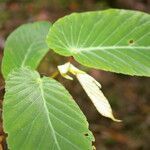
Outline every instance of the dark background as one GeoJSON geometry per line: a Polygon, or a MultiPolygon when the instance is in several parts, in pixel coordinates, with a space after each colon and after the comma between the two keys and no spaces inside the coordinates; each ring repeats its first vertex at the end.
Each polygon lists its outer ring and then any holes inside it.
{"type": "MultiPolygon", "coordinates": [[[[63,83],[73,96],[76,101],[86,116],[90,124],[90,128],[95,136],[96,142],[94,143],[98,150],[150,150],[150,105],[149,101],[150,95],[150,79],[145,77],[134,77],[123,75],[97,70],[86,68],[80,66],[81,69],[85,70],[98,80],[103,86],[102,90],[110,102],[115,116],[124,121],[121,123],[117,123],[110,120],[99,115],[79,84],[77,80],[71,81],[64,79],[59,75],[56,79],[63,83]]],[[[80,12],[92,10],[101,10],[109,8],[120,8],[127,9],[138,10],[150,13],[150,0],[32,0],[0,0],[0,63],[1,63],[3,55],[4,44],[7,37],[12,31],[20,25],[24,23],[42,20],[46,20],[52,22],[63,16],[72,12],[80,12]]],[[[70,58],[65,58],[58,55],[51,51],[50,51],[44,59],[38,69],[41,74],[45,74],[49,76],[55,71],[57,65],[62,64],[70,58]]],[[[7,149],[5,139],[7,135],[3,133],[2,122],[2,117],[0,120],[0,150],[7,149]]],[[[0,111],[2,114],[2,106],[4,91],[4,81],[1,74],[0,77],[0,111]]]]}

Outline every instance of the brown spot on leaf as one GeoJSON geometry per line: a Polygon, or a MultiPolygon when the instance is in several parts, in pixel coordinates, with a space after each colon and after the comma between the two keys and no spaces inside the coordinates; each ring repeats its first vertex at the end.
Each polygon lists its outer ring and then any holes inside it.
{"type": "Polygon", "coordinates": [[[88,133],[83,134],[86,136],[88,136],[88,133]]]}
{"type": "Polygon", "coordinates": [[[134,43],[134,40],[132,39],[130,39],[128,43],[129,43],[129,45],[134,43]]]}

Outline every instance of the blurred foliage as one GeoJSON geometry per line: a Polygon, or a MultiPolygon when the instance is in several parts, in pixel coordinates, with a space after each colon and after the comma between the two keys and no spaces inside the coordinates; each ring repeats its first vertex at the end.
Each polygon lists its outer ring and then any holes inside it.
{"type": "MultiPolygon", "coordinates": [[[[111,73],[93,69],[91,70],[82,66],[77,63],[71,58],[66,58],[58,55],[51,51],[50,51],[44,59],[38,69],[42,75],[51,76],[56,69],[56,66],[62,64],[66,61],[70,61],[77,66],[84,70],[88,72],[99,81],[102,85],[102,89],[105,94],[109,100],[111,104],[114,111],[114,115],[123,120],[123,122],[121,123],[112,122],[112,121],[99,115],[79,84],[76,79],[74,81],[70,81],[63,79],[59,74],[56,79],[63,83],[67,88],[73,96],[76,101],[87,117],[90,124],[90,127],[94,134],[96,138],[95,144],[98,150],[150,150],[150,140],[149,136],[150,126],[150,105],[149,100],[150,96],[150,92],[149,88],[150,84],[150,79],[145,77],[134,77],[111,73]]],[[[110,7],[113,8],[120,8],[138,10],[148,12],[150,12],[150,0],[0,0],[0,63],[3,55],[4,42],[6,38],[15,28],[24,23],[41,20],[47,20],[53,22],[59,18],[72,12],[79,12],[105,9],[110,7]]],[[[0,118],[0,150],[7,149],[5,141],[6,136],[3,131],[2,124],[2,118],[0,118]]],[[[2,104],[4,92],[4,81],[1,75],[0,78],[0,115],[2,112],[2,104]]]]}

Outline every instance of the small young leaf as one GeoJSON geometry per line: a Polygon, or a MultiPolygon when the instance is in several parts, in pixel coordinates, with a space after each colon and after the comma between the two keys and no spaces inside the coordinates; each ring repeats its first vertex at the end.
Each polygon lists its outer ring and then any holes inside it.
{"type": "Polygon", "coordinates": [[[62,76],[67,79],[72,80],[73,80],[73,78],[66,74],[69,72],[70,66],[72,64],[68,63],[63,64],[65,65],[59,65],[58,68],[59,71],[62,76]]]}
{"type": "Polygon", "coordinates": [[[13,32],[10,34],[6,41],[4,51],[4,55],[2,63],[2,72],[4,77],[6,78],[9,73],[15,68],[18,68],[22,66],[29,66],[34,69],[39,65],[39,63],[48,51],[49,47],[48,49],[46,42],[45,41],[46,36],[51,25],[49,22],[36,22],[34,23],[30,23],[23,25],[19,27],[13,32]]]}
{"type": "Polygon", "coordinates": [[[92,150],[92,142],[94,138],[92,134],[88,128],[88,124],[85,117],[79,108],[66,89],[59,83],[53,79],[46,77],[40,78],[40,75],[35,71],[25,68],[21,68],[9,74],[6,83],[6,93],[4,98],[3,113],[4,126],[4,130],[8,135],[7,140],[9,149],[14,150],[63,150],[92,150]]]}
{"type": "Polygon", "coordinates": [[[131,75],[150,76],[150,15],[142,12],[125,10],[109,9],[111,10],[100,11],[81,13],[74,13],[70,15],[58,20],[52,27],[47,37],[47,42],[50,48],[56,52],[62,55],[67,56],[72,56],[80,63],[88,67],[100,69],[113,72],[126,74],[131,75]]]}
{"type": "Polygon", "coordinates": [[[107,99],[104,95],[100,89],[101,88],[101,84],[98,82],[92,77],[86,73],[81,70],[80,70],[74,66],[70,63],[69,62],[59,66],[58,65],[58,69],[60,73],[64,78],[69,79],[74,79],[68,75],[66,74],[71,73],[76,76],[83,88],[93,103],[100,114],[106,117],[110,118],[115,121],[119,122],[122,120],[115,119],[113,115],[111,107],[107,99]]]}
{"type": "Polygon", "coordinates": [[[113,115],[111,107],[107,99],[104,95],[101,90],[100,91],[101,86],[94,78],[85,73],[86,74],[76,74],[76,76],[83,88],[93,103],[100,114],[106,117],[110,118],[115,121],[119,122],[122,120],[115,119],[113,115]]]}

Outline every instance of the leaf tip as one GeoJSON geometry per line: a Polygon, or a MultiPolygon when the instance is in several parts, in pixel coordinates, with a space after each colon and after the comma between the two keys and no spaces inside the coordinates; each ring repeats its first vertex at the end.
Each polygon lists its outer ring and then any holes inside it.
{"type": "Polygon", "coordinates": [[[109,119],[111,119],[116,122],[122,122],[122,120],[118,119],[116,119],[113,115],[109,117],[111,118],[109,119]]]}

